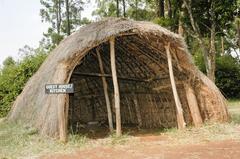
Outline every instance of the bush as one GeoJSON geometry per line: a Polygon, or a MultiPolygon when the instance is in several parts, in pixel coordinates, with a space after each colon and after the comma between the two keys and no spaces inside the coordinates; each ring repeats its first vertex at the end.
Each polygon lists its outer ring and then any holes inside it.
{"type": "Polygon", "coordinates": [[[11,108],[12,103],[21,92],[29,78],[36,72],[42,63],[45,59],[47,55],[42,49],[35,49],[37,50],[30,49],[26,50],[26,48],[25,48],[23,57],[22,57],[20,61],[17,62],[12,59],[14,58],[9,57],[3,62],[3,66],[0,70],[0,118],[5,117],[11,108]]]}
{"type": "Polygon", "coordinates": [[[216,64],[216,84],[224,94],[227,98],[240,98],[240,65],[238,60],[229,55],[225,55],[218,58],[217,57],[216,64]]]}

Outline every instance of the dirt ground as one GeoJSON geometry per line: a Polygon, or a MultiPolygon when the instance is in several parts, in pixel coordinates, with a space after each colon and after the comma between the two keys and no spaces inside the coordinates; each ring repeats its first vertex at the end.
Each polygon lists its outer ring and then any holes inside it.
{"type": "Polygon", "coordinates": [[[65,155],[54,155],[42,157],[44,159],[240,159],[240,141],[229,140],[219,141],[214,141],[197,144],[183,144],[179,145],[175,144],[169,144],[170,140],[166,137],[160,136],[154,136],[150,135],[148,136],[144,136],[138,137],[137,142],[131,142],[129,141],[123,145],[107,146],[101,147],[103,146],[98,146],[77,151],[71,154],[65,155]]]}

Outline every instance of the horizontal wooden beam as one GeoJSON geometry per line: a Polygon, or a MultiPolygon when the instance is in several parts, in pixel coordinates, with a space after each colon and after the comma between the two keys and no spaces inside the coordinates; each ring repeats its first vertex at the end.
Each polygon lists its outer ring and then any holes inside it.
{"type": "MultiPolygon", "coordinates": [[[[167,83],[164,85],[158,86],[152,89],[155,91],[160,91],[160,90],[172,87],[171,84],[171,82],[170,84],[168,83],[167,83]]],[[[184,84],[180,81],[176,81],[176,85],[178,86],[184,84]]]]}
{"type": "MultiPolygon", "coordinates": [[[[168,76],[162,76],[164,77],[157,76],[153,78],[145,79],[135,78],[133,77],[119,76],[118,75],[118,79],[123,80],[135,81],[140,82],[149,82],[155,80],[159,80],[169,78],[168,76]]],[[[85,73],[79,72],[75,72],[72,74],[76,76],[80,76],[95,77],[101,77],[112,78],[112,75],[110,74],[93,73],[85,73]]]]}
{"type": "MultiPolygon", "coordinates": [[[[132,96],[133,94],[138,95],[148,94],[149,95],[162,95],[160,94],[164,92],[145,92],[141,91],[143,92],[138,91],[140,92],[132,91],[128,91],[126,92],[121,92],[121,96],[128,95],[132,96]]],[[[85,98],[94,98],[103,97],[104,99],[104,95],[103,93],[101,94],[93,94],[95,93],[83,94],[79,93],[79,95],[75,95],[74,98],[80,99],[85,98]]],[[[74,92],[77,93],[79,92],[74,92]]],[[[112,91],[111,93],[113,93],[112,91]]]]}

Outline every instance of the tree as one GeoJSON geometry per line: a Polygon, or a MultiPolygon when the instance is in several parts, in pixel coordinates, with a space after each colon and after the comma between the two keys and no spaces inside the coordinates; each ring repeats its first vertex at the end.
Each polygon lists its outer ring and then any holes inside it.
{"type": "Polygon", "coordinates": [[[10,56],[6,58],[3,62],[3,67],[6,67],[15,65],[16,63],[13,58],[13,57],[10,56]]]}
{"type": "Polygon", "coordinates": [[[118,18],[120,14],[119,11],[120,13],[119,4],[119,0],[116,0],[116,4],[117,8],[116,9],[117,16],[118,18]]]}
{"type": "Polygon", "coordinates": [[[123,17],[126,17],[126,5],[125,0],[122,0],[123,4],[123,17]]]}
{"type": "Polygon", "coordinates": [[[112,17],[121,16],[117,14],[120,14],[120,7],[116,5],[118,1],[112,0],[107,1],[105,0],[96,0],[97,4],[97,9],[93,11],[92,15],[96,15],[100,17],[100,18],[105,17],[112,17]]]}
{"type": "Polygon", "coordinates": [[[149,21],[153,19],[155,15],[154,16],[154,11],[149,6],[152,5],[152,0],[133,0],[135,1],[129,0],[122,0],[122,4],[121,7],[118,3],[121,1],[109,0],[110,1],[101,0],[97,0],[97,4],[98,6],[96,10],[94,12],[93,10],[93,15],[96,15],[101,18],[102,17],[123,17],[127,17],[131,19],[140,20],[147,20],[149,21]]]}
{"type": "Polygon", "coordinates": [[[52,26],[52,28],[56,29],[58,34],[60,34],[60,31],[62,22],[62,18],[63,12],[62,13],[63,0],[50,0],[52,1],[46,0],[40,0],[40,3],[45,7],[41,9],[40,10],[40,14],[42,18],[42,22],[43,21],[50,23],[52,26]]]}
{"type": "Polygon", "coordinates": [[[157,10],[157,15],[159,18],[164,17],[165,17],[165,15],[164,11],[165,13],[164,8],[164,0],[156,0],[156,8],[157,6],[156,12],[157,10]]]}
{"type": "Polygon", "coordinates": [[[66,17],[67,21],[66,19],[67,23],[67,30],[66,28],[67,32],[67,35],[70,35],[71,33],[70,23],[70,19],[69,6],[69,1],[67,0],[65,0],[66,6],[66,17]]]}
{"type": "MultiPolygon", "coordinates": [[[[235,0],[227,1],[218,1],[214,0],[206,1],[195,1],[192,4],[192,0],[183,0],[185,6],[187,11],[190,23],[190,25],[192,29],[187,31],[191,32],[190,33],[190,35],[193,35],[198,41],[202,50],[204,58],[204,62],[206,67],[206,72],[209,78],[213,81],[215,81],[215,67],[216,48],[215,44],[216,40],[216,32],[223,32],[224,29],[227,29],[229,22],[232,22],[234,13],[236,6],[236,2],[235,0]],[[210,39],[210,46],[206,43],[206,39],[210,39]],[[232,6],[228,8],[224,6],[232,6]],[[226,14],[221,14],[221,13],[225,13],[226,14]]],[[[187,22],[186,25],[188,25],[187,22]]]]}
{"type": "Polygon", "coordinates": [[[86,22],[88,23],[89,22],[85,17],[82,21],[81,12],[83,11],[83,7],[87,2],[88,4],[89,0],[40,0],[40,1],[43,6],[42,10],[41,8],[40,10],[40,14],[42,18],[42,21],[46,22],[51,24],[51,27],[49,27],[47,33],[44,33],[44,38],[41,43],[43,44],[50,50],[56,47],[64,37],[71,34],[71,32],[75,30],[86,22]]]}
{"type": "Polygon", "coordinates": [[[3,67],[0,70],[0,118],[6,116],[10,110],[12,103],[21,92],[25,84],[29,79],[38,69],[47,56],[47,53],[41,48],[33,49],[28,46],[23,47],[25,48],[20,49],[21,56],[22,56],[20,60],[16,61],[14,61],[12,57],[9,57],[5,59],[3,63],[3,67]]]}

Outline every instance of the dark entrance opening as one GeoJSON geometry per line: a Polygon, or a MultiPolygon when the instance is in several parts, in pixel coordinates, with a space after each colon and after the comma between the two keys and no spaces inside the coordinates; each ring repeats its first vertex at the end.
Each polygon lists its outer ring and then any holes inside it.
{"type": "MultiPolygon", "coordinates": [[[[168,70],[167,60],[166,54],[164,50],[159,49],[146,38],[136,35],[125,35],[127,36],[116,37],[115,41],[116,63],[119,87],[120,91],[121,111],[121,118],[123,130],[143,128],[147,129],[160,128],[169,128],[177,126],[176,111],[168,70]]],[[[110,49],[109,42],[105,42],[89,51],[73,72],[70,82],[75,84],[75,93],[70,95],[69,114],[69,122],[68,126],[70,132],[91,134],[95,137],[102,137],[108,134],[108,123],[107,110],[102,81],[101,77],[105,77],[107,81],[109,95],[113,117],[113,122],[115,126],[115,113],[113,91],[113,86],[110,63],[110,49]],[[104,71],[104,75],[100,70],[97,53],[97,49],[101,55],[104,71]]],[[[177,88],[184,112],[184,117],[187,124],[191,123],[191,117],[183,87],[183,83],[185,76],[179,70],[176,62],[173,61],[174,66],[173,66],[177,88]]]]}

